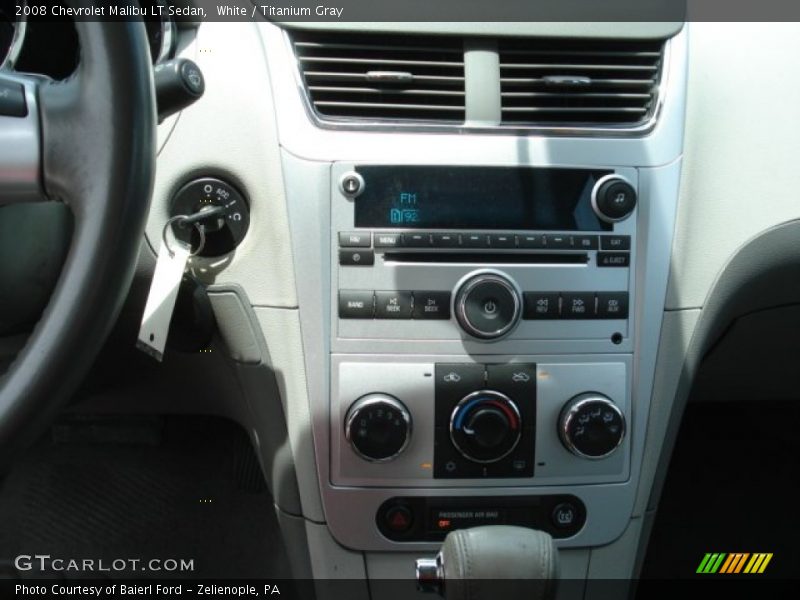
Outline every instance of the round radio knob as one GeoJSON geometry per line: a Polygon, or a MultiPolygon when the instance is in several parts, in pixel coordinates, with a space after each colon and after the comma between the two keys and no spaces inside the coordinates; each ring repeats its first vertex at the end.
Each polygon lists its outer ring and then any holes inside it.
{"type": "Polygon", "coordinates": [[[591,201],[594,211],[601,220],[611,223],[621,221],[628,217],[633,211],[637,202],[637,196],[636,191],[632,185],[620,176],[614,175],[608,175],[599,179],[593,188],[591,201]]]}
{"type": "Polygon", "coordinates": [[[455,316],[461,327],[470,335],[486,340],[499,338],[511,331],[520,319],[521,307],[520,294],[513,284],[504,276],[492,273],[480,273],[466,280],[457,291],[455,299],[455,316]]]}
{"type": "Polygon", "coordinates": [[[360,398],[349,408],[345,418],[345,437],[357,454],[366,460],[374,462],[382,462],[391,460],[400,454],[407,446],[411,436],[412,422],[410,413],[399,400],[387,394],[373,393],[360,398]]]}
{"type": "Polygon", "coordinates": [[[613,453],[621,443],[625,434],[625,417],[619,407],[607,397],[600,394],[586,393],[572,398],[562,410],[559,421],[559,435],[564,446],[572,453],[583,458],[594,459],[602,459],[613,453]]]}
{"type": "Polygon", "coordinates": [[[522,428],[520,413],[514,402],[502,393],[489,390],[484,390],[469,394],[460,401],[451,414],[450,427],[450,435],[452,443],[465,458],[478,463],[492,463],[500,460],[513,451],[520,439],[522,428]]]}

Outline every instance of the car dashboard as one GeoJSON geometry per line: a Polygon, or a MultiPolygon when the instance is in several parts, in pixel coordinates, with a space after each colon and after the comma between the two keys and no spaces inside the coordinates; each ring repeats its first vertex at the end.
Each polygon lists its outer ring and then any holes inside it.
{"type": "Polygon", "coordinates": [[[157,255],[165,225],[184,202],[226,205],[234,198],[229,236],[192,260],[192,274],[206,286],[223,343],[253,407],[242,420],[257,445],[288,543],[308,552],[307,576],[380,579],[413,572],[413,559],[436,552],[447,532],[490,523],[540,528],[554,536],[565,579],[632,578],[646,541],[691,373],[715,331],[703,308],[716,307],[721,275],[748,241],[799,216],[789,192],[796,169],[779,167],[796,147],[797,123],[782,120],[800,95],[799,85],[759,66],[772,53],[798,51],[796,25],[747,24],[747,35],[765,45],[745,51],[738,45],[746,25],[697,23],[176,23],[154,27],[151,32],[156,63],[172,56],[191,59],[202,69],[207,91],[197,103],[159,124],[158,166],[144,252],[157,255]],[[263,368],[275,376],[275,390],[246,373],[263,368]],[[755,101],[764,105],[756,122],[748,111],[755,101]],[[782,95],[765,94],[781,79],[782,95]],[[282,449],[266,441],[283,436],[282,449]]]}

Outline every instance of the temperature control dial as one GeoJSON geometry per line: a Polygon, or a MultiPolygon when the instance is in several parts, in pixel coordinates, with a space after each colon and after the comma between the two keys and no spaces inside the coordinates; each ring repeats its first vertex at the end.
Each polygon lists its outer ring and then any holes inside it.
{"type": "Polygon", "coordinates": [[[520,440],[522,429],[522,421],[518,407],[510,398],[503,394],[492,390],[483,390],[469,394],[460,401],[451,414],[450,427],[451,440],[456,449],[466,458],[477,463],[493,463],[502,459],[514,450],[520,440]]]}
{"type": "Polygon", "coordinates": [[[373,462],[383,462],[391,460],[404,451],[410,439],[412,424],[410,413],[399,400],[387,394],[373,393],[360,398],[349,408],[345,420],[345,436],[355,452],[364,459],[373,462]]]}
{"type": "Polygon", "coordinates": [[[607,397],[599,394],[587,393],[572,398],[562,410],[559,421],[559,435],[564,446],[575,455],[590,459],[602,459],[612,454],[621,443],[625,434],[625,418],[619,407],[607,397]]]}
{"type": "MultiPolygon", "coordinates": [[[[173,197],[169,216],[190,215],[209,207],[223,206],[226,210],[219,218],[204,221],[205,235],[205,243],[198,255],[208,257],[221,256],[232,251],[240,244],[248,230],[250,218],[248,205],[245,199],[236,188],[221,179],[207,177],[194,180],[183,186],[173,197]]],[[[193,248],[198,248],[200,240],[199,233],[195,227],[173,227],[175,235],[185,241],[191,243],[193,248]]]]}

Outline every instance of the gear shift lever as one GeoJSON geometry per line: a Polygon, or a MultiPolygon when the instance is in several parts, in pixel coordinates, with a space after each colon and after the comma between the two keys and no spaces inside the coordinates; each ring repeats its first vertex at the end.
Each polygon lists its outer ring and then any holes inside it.
{"type": "Polygon", "coordinates": [[[558,572],[558,556],[549,533],[516,526],[481,526],[451,532],[447,536],[438,555],[433,559],[417,559],[416,564],[417,585],[420,591],[437,593],[449,600],[490,600],[498,597],[498,583],[508,584],[510,594],[501,594],[503,598],[533,600],[552,600],[555,595],[558,572]]]}

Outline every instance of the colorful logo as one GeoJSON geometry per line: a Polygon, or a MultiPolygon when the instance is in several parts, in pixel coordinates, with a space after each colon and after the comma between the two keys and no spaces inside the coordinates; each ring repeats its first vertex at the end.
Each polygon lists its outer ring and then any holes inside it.
{"type": "Polygon", "coordinates": [[[767,566],[773,557],[773,553],[706,553],[695,573],[702,574],[763,574],[767,566]]]}

